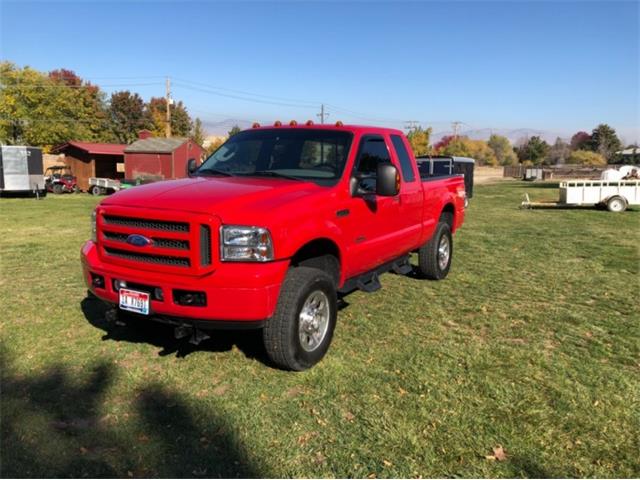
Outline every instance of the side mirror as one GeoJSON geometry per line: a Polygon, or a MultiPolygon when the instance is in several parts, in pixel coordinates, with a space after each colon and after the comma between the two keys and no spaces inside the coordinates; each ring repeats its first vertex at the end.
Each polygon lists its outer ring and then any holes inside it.
{"type": "Polygon", "coordinates": [[[197,168],[197,164],[195,159],[193,158],[192,158],[187,161],[186,168],[186,173],[187,177],[191,177],[197,168]]]}
{"type": "Polygon", "coordinates": [[[400,178],[399,173],[396,167],[387,163],[379,163],[377,167],[376,190],[376,194],[382,196],[395,196],[399,193],[400,185],[400,178]]]}

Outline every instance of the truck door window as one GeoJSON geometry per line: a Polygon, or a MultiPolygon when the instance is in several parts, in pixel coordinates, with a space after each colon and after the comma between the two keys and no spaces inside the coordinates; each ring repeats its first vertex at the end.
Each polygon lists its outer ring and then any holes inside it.
{"type": "Polygon", "coordinates": [[[403,140],[399,135],[391,135],[391,139],[401,167],[402,177],[405,182],[412,182],[415,180],[415,176],[410,157],[403,140]]]}
{"type": "Polygon", "coordinates": [[[360,186],[363,190],[374,192],[376,187],[376,181],[377,167],[379,163],[391,163],[391,158],[383,137],[375,135],[376,136],[366,136],[361,141],[356,166],[354,170],[355,176],[358,177],[360,186]]]}

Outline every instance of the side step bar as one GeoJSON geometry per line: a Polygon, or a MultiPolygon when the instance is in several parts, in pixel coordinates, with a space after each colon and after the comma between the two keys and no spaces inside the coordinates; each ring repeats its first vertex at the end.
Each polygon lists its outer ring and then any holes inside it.
{"type": "Polygon", "coordinates": [[[361,290],[367,293],[372,293],[380,289],[381,285],[379,280],[379,276],[390,271],[398,274],[405,275],[413,271],[412,267],[409,260],[409,255],[404,255],[394,260],[386,263],[372,270],[351,278],[344,282],[344,286],[337,291],[341,294],[346,294],[356,290],[361,290]]]}

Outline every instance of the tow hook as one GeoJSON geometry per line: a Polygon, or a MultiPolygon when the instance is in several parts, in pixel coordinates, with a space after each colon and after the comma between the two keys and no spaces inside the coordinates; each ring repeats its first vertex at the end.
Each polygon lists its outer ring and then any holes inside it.
{"type": "Polygon", "coordinates": [[[204,332],[190,325],[185,325],[176,326],[174,330],[174,335],[176,339],[181,339],[190,336],[189,343],[197,346],[203,341],[208,339],[211,337],[204,332]]]}
{"type": "Polygon", "coordinates": [[[108,309],[105,313],[105,319],[108,323],[113,324],[117,326],[123,326],[127,325],[121,320],[119,320],[118,315],[118,310],[115,308],[110,308],[112,309],[108,309]]]}
{"type": "Polygon", "coordinates": [[[192,334],[193,327],[192,327],[188,325],[181,325],[174,328],[174,335],[176,339],[181,339],[186,337],[192,334]]]}
{"type": "Polygon", "coordinates": [[[189,341],[192,344],[197,346],[198,345],[203,341],[208,339],[211,337],[210,336],[201,330],[197,329],[198,328],[193,328],[193,333],[189,341]]]}

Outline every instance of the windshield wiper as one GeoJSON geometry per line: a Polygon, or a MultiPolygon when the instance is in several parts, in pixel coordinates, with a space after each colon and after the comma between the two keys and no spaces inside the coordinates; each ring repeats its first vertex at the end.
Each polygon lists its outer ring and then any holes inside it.
{"type": "Polygon", "coordinates": [[[211,175],[231,176],[235,175],[231,173],[226,171],[215,169],[209,168],[194,172],[193,176],[197,176],[204,175],[202,176],[211,175]]]}
{"type": "Polygon", "coordinates": [[[305,181],[304,179],[290,175],[271,170],[259,170],[245,175],[250,176],[267,176],[283,178],[292,180],[301,181],[305,181]]]}

